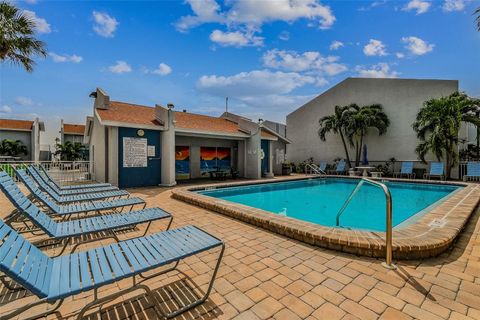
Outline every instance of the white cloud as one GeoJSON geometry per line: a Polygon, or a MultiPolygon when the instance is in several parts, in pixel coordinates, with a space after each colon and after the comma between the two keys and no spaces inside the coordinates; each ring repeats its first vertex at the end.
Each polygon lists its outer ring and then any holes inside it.
{"type": "Polygon", "coordinates": [[[322,77],[318,78],[316,80],[315,86],[320,87],[327,85],[329,82],[328,80],[322,77]]]}
{"type": "Polygon", "coordinates": [[[197,83],[197,87],[200,91],[214,95],[222,96],[245,97],[286,94],[299,87],[309,84],[315,83],[315,78],[310,76],[306,76],[293,72],[284,72],[278,71],[274,72],[269,70],[255,70],[248,72],[243,72],[230,76],[205,75],[199,78],[197,83]]]}
{"type": "Polygon", "coordinates": [[[415,10],[417,15],[419,15],[427,12],[429,9],[431,5],[431,3],[427,1],[417,0],[410,0],[407,5],[402,8],[402,10],[406,11],[410,11],[415,10]]]}
{"type": "Polygon", "coordinates": [[[402,59],[405,57],[405,54],[400,52],[397,52],[396,55],[397,58],[402,59]]]}
{"type": "Polygon", "coordinates": [[[83,59],[82,57],[74,54],[73,55],[69,55],[65,54],[66,55],[60,55],[53,52],[50,52],[49,54],[54,62],[59,63],[66,62],[79,63],[84,60],[83,59]]]}
{"type": "Polygon", "coordinates": [[[119,23],[114,17],[112,17],[106,13],[99,12],[95,11],[92,13],[95,24],[94,22],[93,30],[99,35],[103,37],[110,38],[114,37],[114,33],[116,30],[119,23]]]}
{"type": "Polygon", "coordinates": [[[0,114],[3,114],[12,113],[12,108],[7,105],[3,105],[1,106],[0,107],[0,114]]]}
{"type": "Polygon", "coordinates": [[[41,34],[51,33],[51,27],[49,23],[43,18],[38,17],[35,12],[28,10],[23,10],[23,13],[32,20],[34,21],[36,31],[41,34]]]}
{"type": "Polygon", "coordinates": [[[172,72],[172,68],[168,65],[164,63],[160,63],[157,69],[151,71],[150,73],[158,75],[160,75],[164,76],[169,74],[172,72]]]}
{"type": "Polygon", "coordinates": [[[214,22],[223,23],[225,22],[225,17],[220,12],[220,7],[216,1],[217,0],[185,0],[190,6],[194,14],[195,15],[190,15],[181,17],[180,20],[175,23],[177,30],[184,32],[191,28],[192,28],[204,23],[210,23],[214,22]]]}
{"type": "Polygon", "coordinates": [[[210,40],[222,46],[232,46],[236,47],[255,46],[259,46],[263,45],[264,37],[255,36],[253,31],[242,32],[240,31],[224,32],[218,29],[213,31],[210,35],[210,40]]]}
{"type": "Polygon", "coordinates": [[[282,31],[278,36],[279,39],[284,41],[288,41],[290,38],[290,33],[287,31],[282,31]]]}
{"type": "Polygon", "coordinates": [[[469,0],[445,0],[443,5],[442,8],[444,11],[448,12],[457,11],[461,11],[465,9],[466,2],[469,0]]]}
{"type": "Polygon", "coordinates": [[[119,74],[123,73],[127,73],[132,71],[132,69],[130,65],[126,62],[121,60],[117,60],[115,65],[109,66],[108,69],[110,72],[119,74]]]}
{"type": "Polygon", "coordinates": [[[295,51],[289,51],[274,49],[265,52],[262,58],[264,65],[271,68],[287,70],[288,71],[302,72],[307,71],[313,71],[332,76],[343,72],[347,70],[346,65],[338,62],[339,58],[335,56],[330,56],[324,57],[319,52],[313,51],[298,53],[295,51]]]}
{"type": "Polygon", "coordinates": [[[281,21],[292,22],[301,19],[306,19],[310,20],[318,25],[320,29],[328,29],[333,25],[336,19],[329,7],[321,4],[318,0],[306,0],[296,1],[286,0],[268,1],[246,0],[236,0],[231,8],[226,15],[229,22],[242,23],[249,24],[260,25],[266,22],[275,21],[281,21]]]}
{"type": "Polygon", "coordinates": [[[34,103],[32,99],[27,97],[20,96],[15,98],[15,103],[22,106],[32,106],[34,103]]]}
{"type": "Polygon", "coordinates": [[[375,78],[397,78],[399,74],[399,73],[390,69],[390,65],[386,63],[378,63],[367,68],[364,66],[357,66],[355,69],[360,77],[375,78]]]}
{"type": "Polygon", "coordinates": [[[411,36],[409,37],[403,37],[402,40],[406,44],[405,48],[410,51],[413,55],[423,55],[427,53],[432,51],[435,45],[434,44],[430,44],[423,40],[417,37],[411,36]]]}
{"type": "MultiPolygon", "coordinates": [[[[234,43],[238,46],[245,46],[237,44],[245,43],[246,39],[244,30],[253,30],[256,32],[261,32],[261,27],[264,23],[276,21],[284,21],[290,23],[300,19],[305,19],[310,20],[310,25],[315,25],[322,29],[328,29],[333,25],[336,19],[329,7],[322,4],[317,0],[301,0],[297,1],[285,0],[268,1],[246,0],[234,0],[226,1],[223,8],[218,4],[216,0],[186,0],[194,14],[181,17],[175,24],[178,31],[185,32],[192,28],[205,23],[216,23],[228,26],[229,32],[224,32],[217,30],[212,33],[210,37],[218,40],[216,42],[229,43],[234,43]]],[[[252,32],[252,38],[247,43],[258,45],[263,39],[259,37],[255,37],[252,32]]]]}
{"type": "Polygon", "coordinates": [[[369,43],[368,44],[364,46],[363,51],[365,55],[370,56],[383,56],[387,55],[386,47],[382,42],[382,41],[374,39],[370,39],[369,43]]]}
{"type": "Polygon", "coordinates": [[[340,41],[336,40],[334,42],[333,40],[329,47],[330,50],[337,50],[341,48],[342,47],[344,47],[344,43],[340,41]]]}

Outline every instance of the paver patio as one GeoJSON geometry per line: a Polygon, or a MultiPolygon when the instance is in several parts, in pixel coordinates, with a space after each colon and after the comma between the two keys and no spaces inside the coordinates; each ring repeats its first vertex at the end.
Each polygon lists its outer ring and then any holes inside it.
{"type": "MultiPolygon", "coordinates": [[[[388,271],[380,265],[381,260],[360,257],[307,245],[210,211],[193,206],[171,198],[171,189],[165,188],[131,189],[133,195],[143,197],[150,206],[160,206],[174,215],[173,228],[193,223],[224,240],[226,244],[225,255],[210,300],[177,318],[182,319],[375,319],[480,319],[480,232],[479,211],[474,214],[452,250],[436,258],[420,261],[400,261],[396,271],[388,271]]],[[[163,309],[168,308],[180,301],[188,301],[195,293],[191,281],[201,285],[208,281],[216,251],[189,258],[179,265],[179,272],[147,280],[146,284],[153,289],[159,301],[151,301],[138,290],[103,306],[102,311],[94,308],[87,319],[156,319],[151,304],[163,309]]],[[[93,299],[93,291],[80,294],[67,300],[56,314],[51,315],[47,319],[72,319],[82,307],[93,299]]],[[[6,311],[37,299],[24,291],[13,293],[0,285],[0,308],[6,311]]],[[[126,279],[115,285],[105,286],[100,295],[131,285],[131,280],[126,279]]],[[[13,208],[1,194],[0,205],[2,215],[9,213],[13,208]]],[[[155,231],[163,230],[164,222],[158,222],[151,228],[155,231]]],[[[105,240],[82,247],[85,248],[110,243],[105,240]]],[[[125,232],[125,236],[132,237],[144,230],[125,232]]]]}

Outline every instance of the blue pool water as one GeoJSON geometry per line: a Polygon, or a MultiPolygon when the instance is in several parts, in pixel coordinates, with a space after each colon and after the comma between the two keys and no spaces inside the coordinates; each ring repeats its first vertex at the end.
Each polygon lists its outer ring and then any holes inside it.
{"type": "MultiPolygon", "coordinates": [[[[265,210],[274,213],[326,226],[335,226],[337,214],[357,184],[358,180],[335,178],[314,179],[277,183],[273,183],[199,191],[201,194],[234,202],[265,210]]],[[[441,185],[413,183],[384,182],[389,188],[392,195],[393,211],[393,226],[396,226],[430,206],[437,203],[456,190],[462,187],[441,185]]],[[[383,191],[372,185],[365,183],[358,191],[340,218],[340,227],[381,231],[385,231],[385,211],[386,203],[383,191]]]]}

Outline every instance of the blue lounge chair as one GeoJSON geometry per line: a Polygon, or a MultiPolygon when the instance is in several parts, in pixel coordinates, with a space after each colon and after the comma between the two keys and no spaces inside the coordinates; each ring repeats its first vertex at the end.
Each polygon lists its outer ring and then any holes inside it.
{"type": "Polygon", "coordinates": [[[326,172],[327,162],[325,161],[321,161],[319,164],[319,168],[322,172],[326,172]]]}
{"type": "Polygon", "coordinates": [[[400,178],[405,176],[410,179],[411,179],[415,178],[415,174],[413,171],[413,167],[414,165],[412,161],[404,161],[406,162],[402,162],[402,164],[400,172],[398,172],[394,173],[394,177],[400,177],[400,178]]]}
{"type": "Polygon", "coordinates": [[[335,169],[329,171],[330,174],[334,174],[338,175],[343,174],[346,172],[346,161],[343,159],[336,164],[336,165],[335,169]]]}
{"type": "Polygon", "coordinates": [[[444,163],[442,162],[432,162],[430,165],[430,171],[429,173],[424,175],[424,179],[438,178],[442,180],[446,179],[445,178],[444,171],[444,163]]]}
{"type": "Polygon", "coordinates": [[[480,180],[480,162],[467,162],[467,173],[463,178],[464,181],[472,180],[476,181],[480,180]]]}
{"type": "MultiPolygon", "coordinates": [[[[52,213],[59,215],[66,215],[90,212],[94,211],[98,212],[106,210],[109,210],[126,207],[130,207],[130,212],[135,205],[143,205],[143,209],[145,208],[146,204],[143,199],[136,197],[124,198],[107,201],[102,201],[82,202],[75,204],[59,205],[38,188],[32,179],[24,169],[16,169],[16,175],[24,184],[35,198],[36,198],[47,207],[49,208],[52,213]]],[[[9,184],[16,184],[10,179],[5,178],[6,173],[0,172],[0,184],[5,184],[7,188],[9,184]]]]}
{"type": "Polygon", "coordinates": [[[32,318],[43,317],[56,311],[60,306],[64,299],[86,291],[94,290],[94,300],[83,307],[78,314],[77,319],[84,319],[84,314],[94,306],[100,305],[113,300],[129,292],[144,290],[152,301],[157,301],[150,289],[144,284],[139,284],[136,280],[136,275],[145,278],[142,273],[175,263],[174,266],[148,277],[157,276],[175,269],[180,261],[188,257],[216,248],[220,248],[216,265],[204,296],[168,314],[164,314],[154,306],[155,311],[159,319],[163,316],[170,318],[178,315],[204,302],[210,294],[224,251],[224,243],[217,238],[194,226],[187,226],[142,237],[91,249],[87,251],[52,258],[48,256],[7,225],[0,221],[0,271],[40,299],[25,305],[18,304],[18,308],[10,312],[2,311],[1,315],[2,319],[10,319],[16,317],[36,306],[47,304],[53,305],[50,310],[42,309],[41,313],[32,318]],[[116,287],[113,293],[98,299],[98,289],[110,284],[116,283],[124,278],[133,278],[133,285],[123,290],[116,287]]]}
{"type": "Polygon", "coordinates": [[[37,174],[40,179],[50,187],[58,194],[63,196],[64,195],[74,195],[78,194],[98,192],[116,191],[119,189],[116,187],[111,185],[107,186],[97,187],[91,188],[93,187],[86,187],[82,188],[70,189],[65,190],[58,187],[57,184],[51,182],[43,172],[39,168],[35,166],[30,166],[37,174]]]}
{"type": "Polygon", "coordinates": [[[47,171],[44,167],[40,165],[40,166],[36,167],[38,172],[42,171],[50,183],[48,184],[52,184],[62,190],[87,189],[85,188],[96,188],[111,187],[112,185],[108,183],[96,183],[78,184],[66,186],[62,186],[58,185],[54,179],[49,175],[47,171]]]}
{"type": "MultiPolygon", "coordinates": [[[[70,239],[79,236],[102,232],[108,235],[101,238],[112,238],[119,241],[114,232],[119,229],[124,229],[128,227],[133,227],[139,224],[148,223],[144,235],[148,232],[151,222],[155,220],[165,219],[169,219],[167,230],[170,226],[173,218],[169,213],[159,208],[151,208],[125,213],[117,213],[67,221],[58,222],[54,220],[41,210],[25,196],[12,179],[4,172],[0,172],[0,188],[3,192],[16,208],[14,212],[5,219],[8,222],[14,221],[22,215],[26,215],[32,223],[50,237],[56,240],[70,239]]],[[[70,241],[66,241],[60,253],[61,255],[70,241]]],[[[94,238],[90,241],[82,241],[82,244],[93,241],[98,241],[98,238],[94,238]]],[[[33,228],[29,228],[25,231],[31,231],[33,228]]]]}
{"type": "Polygon", "coordinates": [[[92,193],[87,194],[71,195],[60,195],[55,192],[50,186],[41,180],[37,173],[30,167],[26,169],[30,175],[31,175],[38,186],[44,191],[53,199],[58,203],[62,204],[76,202],[96,200],[106,199],[113,198],[118,198],[124,196],[129,196],[129,193],[123,190],[112,191],[92,193]]]}

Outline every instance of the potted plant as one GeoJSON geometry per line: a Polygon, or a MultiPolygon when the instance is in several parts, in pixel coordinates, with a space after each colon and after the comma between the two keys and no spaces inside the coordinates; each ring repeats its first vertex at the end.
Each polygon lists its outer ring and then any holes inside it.
{"type": "Polygon", "coordinates": [[[287,161],[282,163],[282,175],[290,175],[292,172],[292,166],[294,166],[294,164],[287,161]]]}

